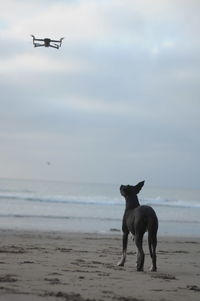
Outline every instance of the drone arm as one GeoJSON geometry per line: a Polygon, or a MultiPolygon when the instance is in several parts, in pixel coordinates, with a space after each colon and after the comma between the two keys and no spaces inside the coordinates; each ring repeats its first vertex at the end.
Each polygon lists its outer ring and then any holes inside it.
{"type": "Polygon", "coordinates": [[[35,48],[36,47],[41,47],[46,45],[44,44],[42,44],[34,43],[35,48]]]}
{"type": "Polygon", "coordinates": [[[56,49],[59,49],[59,46],[57,45],[50,45],[48,46],[56,49]]]}
{"type": "Polygon", "coordinates": [[[44,42],[44,39],[38,39],[36,38],[33,40],[37,41],[44,42]]]}
{"type": "Polygon", "coordinates": [[[65,38],[63,37],[59,40],[51,40],[51,42],[58,43],[62,43],[62,40],[65,38]]]}
{"type": "Polygon", "coordinates": [[[56,43],[61,42],[58,40],[51,40],[51,42],[56,43]]]}

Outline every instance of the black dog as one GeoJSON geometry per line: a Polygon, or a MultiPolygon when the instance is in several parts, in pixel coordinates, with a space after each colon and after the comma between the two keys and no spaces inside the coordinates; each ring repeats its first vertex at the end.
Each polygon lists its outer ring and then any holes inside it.
{"type": "Polygon", "coordinates": [[[135,243],[138,250],[137,257],[137,271],[143,271],[144,261],[144,257],[145,257],[142,245],[144,233],[148,230],[148,243],[149,247],[150,255],[152,259],[152,264],[151,271],[157,271],[156,260],[157,232],[158,228],[158,220],[155,212],[152,207],[144,205],[140,206],[137,195],[140,191],[144,184],[144,180],[135,186],[126,185],[128,186],[121,185],[120,188],[121,195],[125,197],[126,202],[126,206],[123,218],[122,226],[123,236],[123,250],[122,257],[118,265],[123,267],[126,259],[127,246],[128,242],[128,236],[130,232],[131,232],[135,239],[135,243]]]}

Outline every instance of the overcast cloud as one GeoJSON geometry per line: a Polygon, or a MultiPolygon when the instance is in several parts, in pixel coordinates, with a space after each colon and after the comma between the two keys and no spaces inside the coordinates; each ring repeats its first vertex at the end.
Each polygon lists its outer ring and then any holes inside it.
{"type": "Polygon", "coordinates": [[[199,159],[200,147],[199,133],[200,129],[199,109],[200,105],[200,21],[199,16],[200,2],[195,0],[61,0],[1,0],[0,5],[0,105],[0,137],[1,141],[0,156],[0,177],[45,179],[71,181],[122,183],[131,183],[145,179],[149,185],[166,185],[199,187],[200,169],[199,159]],[[58,50],[51,48],[34,48],[30,34],[40,37],[60,38],[65,37],[62,47],[58,50]]]}

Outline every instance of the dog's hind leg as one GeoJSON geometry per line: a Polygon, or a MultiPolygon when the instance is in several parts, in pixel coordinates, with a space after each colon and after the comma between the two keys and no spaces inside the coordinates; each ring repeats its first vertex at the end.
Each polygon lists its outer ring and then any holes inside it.
{"type": "Polygon", "coordinates": [[[117,265],[120,266],[124,266],[126,259],[127,248],[128,240],[128,236],[129,232],[125,232],[123,233],[122,244],[122,255],[121,259],[118,263],[117,265]]]}
{"type": "Polygon", "coordinates": [[[152,265],[150,269],[150,271],[155,272],[157,271],[156,258],[157,260],[156,254],[157,238],[157,237],[156,233],[149,233],[148,236],[149,245],[150,255],[152,259],[152,265]]]}
{"type": "Polygon", "coordinates": [[[142,234],[140,233],[139,235],[138,232],[135,236],[135,242],[137,249],[137,271],[143,271],[144,262],[145,256],[142,245],[143,241],[143,237],[144,233],[142,234]]]}
{"type": "Polygon", "coordinates": [[[157,260],[156,256],[157,238],[158,224],[158,220],[156,215],[154,215],[154,218],[149,221],[148,228],[148,242],[150,254],[152,261],[152,265],[150,269],[150,271],[155,272],[157,271],[156,258],[157,260]]]}

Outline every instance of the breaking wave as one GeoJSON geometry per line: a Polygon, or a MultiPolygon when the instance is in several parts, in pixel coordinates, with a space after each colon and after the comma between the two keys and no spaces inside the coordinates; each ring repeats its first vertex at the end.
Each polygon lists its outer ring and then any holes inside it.
{"type": "MultiPolygon", "coordinates": [[[[103,196],[88,196],[76,195],[78,196],[70,195],[40,195],[32,193],[20,193],[0,192],[0,200],[11,200],[32,202],[49,203],[53,204],[53,203],[76,204],[101,205],[111,205],[124,206],[124,201],[120,198],[111,198],[103,196]]],[[[200,208],[200,202],[193,200],[170,200],[158,197],[154,199],[146,198],[140,200],[141,205],[160,206],[173,207],[196,208],[200,208]]]]}

